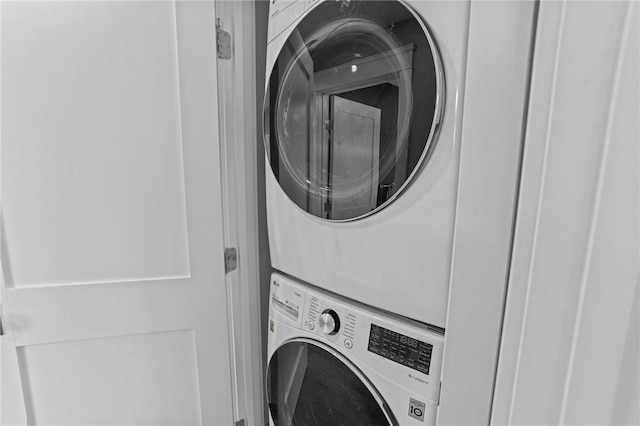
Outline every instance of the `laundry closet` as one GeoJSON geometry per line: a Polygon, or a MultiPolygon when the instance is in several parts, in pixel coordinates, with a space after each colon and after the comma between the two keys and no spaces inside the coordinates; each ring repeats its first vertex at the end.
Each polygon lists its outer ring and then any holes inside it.
{"type": "Polygon", "coordinates": [[[0,425],[387,425],[638,424],[638,341],[640,224],[639,105],[640,8],[637,2],[368,0],[0,2],[0,185],[0,425]]]}

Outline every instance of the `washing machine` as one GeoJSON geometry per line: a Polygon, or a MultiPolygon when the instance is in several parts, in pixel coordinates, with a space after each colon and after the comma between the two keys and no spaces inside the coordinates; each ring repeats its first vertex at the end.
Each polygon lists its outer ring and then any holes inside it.
{"type": "Polygon", "coordinates": [[[349,298],[438,327],[445,327],[455,217],[469,5],[467,1],[272,0],[270,4],[264,110],[264,135],[267,167],[266,180],[268,225],[271,258],[274,269],[349,298]]]}
{"type": "Polygon", "coordinates": [[[279,274],[273,274],[271,280],[268,341],[268,361],[266,389],[271,426],[305,426],[309,425],[334,426],[435,425],[439,398],[443,340],[442,330],[379,311],[322,290],[306,286],[279,274]]]}

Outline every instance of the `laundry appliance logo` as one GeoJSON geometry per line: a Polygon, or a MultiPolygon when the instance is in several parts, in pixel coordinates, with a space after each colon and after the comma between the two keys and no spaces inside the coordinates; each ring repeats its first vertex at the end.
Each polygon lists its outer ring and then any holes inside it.
{"type": "Polygon", "coordinates": [[[426,405],[425,403],[414,399],[410,397],[409,404],[409,413],[408,411],[409,416],[414,418],[423,422],[424,420],[424,413],[426,405]]]}
{"type": "Polygon", "coordinates": [[[430,383],[429,382],[419,377],[415,376],[411,374],[408,374],[408,377],[421,383],[426,385],[430,383]]]}

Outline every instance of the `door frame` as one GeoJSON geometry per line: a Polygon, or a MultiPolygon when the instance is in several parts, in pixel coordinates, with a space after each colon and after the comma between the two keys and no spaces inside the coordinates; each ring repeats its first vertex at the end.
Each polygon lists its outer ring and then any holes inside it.
{"type": "Polygon", "coordinates": [[[529,91],[533,44],[535,40],[538,0],[528,0],[517,2],[471,2],[467,48],[465,86],[457,201],[445,338],[442,380],[438,425],[488,425],[490,420],[512,246],[529,91]]]}
{"type": "Polygon", "coordinates": [[[531,94],[514,249],[506,305],[491,425],[533,424],[639,424],[638,403],[639,352],[640,252],[640,157],[638,117],[640,105],[638,91],[640,6],[636,1],[612,2],[541,2],[539,13],[531,94]],[[589,49],[577,57],[564,53],[578,51],[586,45],[589,49]]]}
{"type": "Polygon", "coordinates": [[[263,385],[265,355],[262,332],[260,283],[261,279],[260,236],[263,232],[259,221],[258,154],[255,148],[258,126],[256,82],[256,18],[254,2],[225,0],[215,0],[217,17],[223,30],[231,34],[232,44],[232,57],[228,60],[218,59],[219,112],[223,210],[225,247],[237,247],[238,259],[238,269],[228,274],[226,278],[228,304],[230,308],[229,327],[232,351],[231,358],[234,369],[231,374],[234,406],[234,418],[237,424],[264,424],[265,418],[263,385]]]}

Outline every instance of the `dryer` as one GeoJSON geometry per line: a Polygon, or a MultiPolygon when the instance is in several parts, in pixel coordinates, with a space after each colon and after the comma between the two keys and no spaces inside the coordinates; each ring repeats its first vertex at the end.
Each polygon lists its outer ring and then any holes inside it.
{"type": "Polygon", "coordinates": [[[267,169],[267,210],[271,260],[273,268],[317,286],[379,308],[440,327],[445,325],[455,215],[469,2],[455,1],[271,0],[267,52],[267,80],[264,107],[264,129],[267,169]]]}
{"type": "Polygon", "coordinates": [[[378,311],[321,290],[306,286],[274,273],[271,280],[268,343],[268,362],[266,388],[271,426],[290,425],[348,426],[435,425],[439,397],[443,336],[440,330],[378,311]]]}

